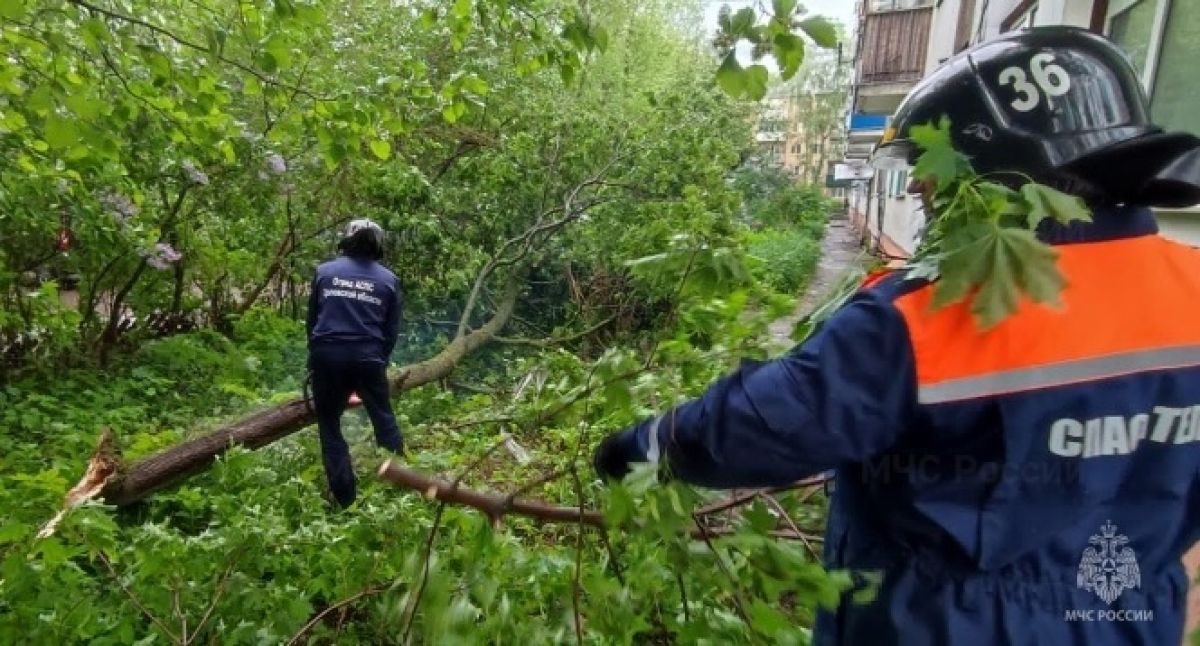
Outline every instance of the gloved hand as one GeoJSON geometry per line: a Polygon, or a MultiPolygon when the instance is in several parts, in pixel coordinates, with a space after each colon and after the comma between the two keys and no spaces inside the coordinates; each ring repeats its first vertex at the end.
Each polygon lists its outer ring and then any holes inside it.
{"type": "Polygon", "coordinates": [[[596,448],[593,455],[593,466],[602,479],[608,480],[612,479],[619,480],[631,471],[631,463],[647,461],[645,442],[642,436],[646,433],[643,424],[615,433],[611,434],[604,438],[596,448]]]}

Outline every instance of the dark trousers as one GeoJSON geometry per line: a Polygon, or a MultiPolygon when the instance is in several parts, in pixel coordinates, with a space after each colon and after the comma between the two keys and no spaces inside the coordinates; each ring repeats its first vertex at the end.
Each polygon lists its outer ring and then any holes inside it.
{"type": "Polygon", "coordinates": [[[402,452],[403,440],[392,410],[386,373],[386,364],[378,360],[364,360],[352,352],[341,351],[335,346],[315,349],[310,353],[310,363],[313,406],[317,419],[324,466],[331,492],[341,507],[349,506],[356,498],[356,485],[349,448],[341,432],[340,420],[352,393],[357,393],[361,399],[373,426],[378,445],[393,452],[402,452]]]}

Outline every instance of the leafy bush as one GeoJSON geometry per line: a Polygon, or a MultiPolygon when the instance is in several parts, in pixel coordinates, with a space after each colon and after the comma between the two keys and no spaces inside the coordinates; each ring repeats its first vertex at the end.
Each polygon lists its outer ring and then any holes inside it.
{"type": "Polygon", "coordinates": [[[813,185],[797,185],[793,179],[778,171],[753,168],[744,168],[735,173],[732,181],[734,188],[742,194],[745,207],[744,215],[752,227],[798,228],[815,237],[820,237],[829,214],[835,207],[835,201],[823,195],[821,187],[813,185]]]}
{"type": "Polygon", "coordinates": [[[755,261],[752,270],[756,278],[777,292],[788,294],[796,293],[804,287],[813,274],[820,258],[821,249],[819,233],[815,236],[805,228],[770,228],[747,233],[748,252],[755,261]]]}
{"type": "Polygon", "coordinates": [[[6,285],[4,270],[0,267],[0,293],[20,293],[16,307],[0,306],[0,380],[10,373],[20,372],[15,368],[40,362],[53,364],[72,361],[79,339],[77,327],[80,317],[78,313],[61,302],[57,283],[53,281],[42,283],[36,290],[25,292],[22,288],[6,285]]]}
{"type": "Polygon", "coordinates": [[[823,195],[818,187],[810,186],[792,186],[773,194],[761,206],[755,217],[758,221],[767,226],[785,226],[796,227],[808,235],[817,238],[821,237],[830,212],[833,208],[833,201],[823,195]]]}

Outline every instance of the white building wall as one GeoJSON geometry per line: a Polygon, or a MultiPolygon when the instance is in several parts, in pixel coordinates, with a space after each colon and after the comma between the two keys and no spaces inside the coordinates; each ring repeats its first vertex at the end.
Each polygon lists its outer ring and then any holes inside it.
{"type": "Polygon", "coordinates": [[[1093,0],[1040,0],[1038,7],[1038,11],[1035,17],[1034,24],[1038,26],[1051,25],[1068,25],[1082,27],[1086,27],[1090,25],[1093,0]]]}
{"type": "Polygon", "coordinates": [[[1038,8],[1034,22],[1034,26],[1064,24],[1064,3],[1061,1],[1039,1],[1038,8]]]}
{"type": "Polygon", "coordinates": [[[1016,8],[1021,0],[993,0],[989,1],[977,0],[976,5],[976,15],[972,25],[972,44],[992,39],[1000,34],[1003,20],[1016,8]]]}
{"type": "MultiPolygon", "coordinates": [[[[1056,25],[1069,25],[1086,27],[1090,24],[1093,0],[1039,0],[1033,22],[1035,26],[1056,25]]],[[[1000,34],[1003,21],[1020,5],[1021,0],[995,0],[985,1],[977,0],[975,17],[972,22],[972,44],[993,38],[1000,34]],[[976,37],[976,29],[982,24],[982,40],[976,37]]],[[[953,26],[948,33],[953,34],[953,26]]],[[[954,11],[957,17],[957,6],[954,11]]]]}
{"type": "Polygon", "coordinates": [[[933,14],[928,48],[926,58],[925,75],[929,74],[943,62],[954,54],[954,39],[957,29],[958,17],[962,0],[944,0],[940,4],[936,5],[933,14]]]}
{"type": "Polygon", "coordinates": [[[871,231],[871,225],[868,215],[870,200],[869,192],[871,184],[869,181],[855,181],[848,192],[848,216],[855,229],[860,232],[871,231]]]}
{"type": "Polygon", "coordinates": [[[925,215],[918,195],[910,195],[906,191],[910,178],[906,171],[878,170],[868,192],[851,201],[851,217],[853,222],[868,233],[871,245],[888,255],[906,257],[915,252],[921,230],[925,222],[925,215]],[[879,215],[882,208],[882,223],[879,215]]]}
{"type": "Polygon", "coordinates": [[[1155,214],[1161,234],[1165,237],[1194,247],[1200,247],[1200,213],[1195,209],[1182,209],[1180,210],[1158,210],[1155,214]]]}
{"type": "Polygon", "coordinates": [[[897,246],[907,255],[911,255],[915,250],[919,240],[918,236],[925,221],[920,198],[916,195],[904,195],[896,197],[885,198],[884,236],[897,246]]]}
{"type": "Polygon", "coordinates": [[[1093,0],[1066,0],[1065,6],[1063,12],[1063,20],[1061,24],[1073,25],[1083,27],[1090,26],[1092,12],[1094,3],[1093,0]]]}

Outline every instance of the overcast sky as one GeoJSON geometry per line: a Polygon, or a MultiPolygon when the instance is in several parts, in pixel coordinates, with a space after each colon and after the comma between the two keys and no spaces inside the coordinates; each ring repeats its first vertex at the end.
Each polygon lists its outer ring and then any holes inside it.
{"type": "MultiPolygon", "coordinates": [[[[851,34],[855,26],[853,22],[855,5],[855,0],[801,0],[800,4],[807,9],[806,15],[822,15],[842,24],[846,29],[847,34],[851,34]]],[[[732,13],[743,7],[754,6],[755,2],[751,0],[701,0],[704,4],[704,29],[712,34],[717,28],[717,17],[722,5],[729,5],[732,13]]],[[[749,48],[748,43],[743,43],[739,49],[739,59],[745,64],[750,63],[749,48]]],[[[764,2],[766,6],[770,7],[770,2],[764,2]]]]}

